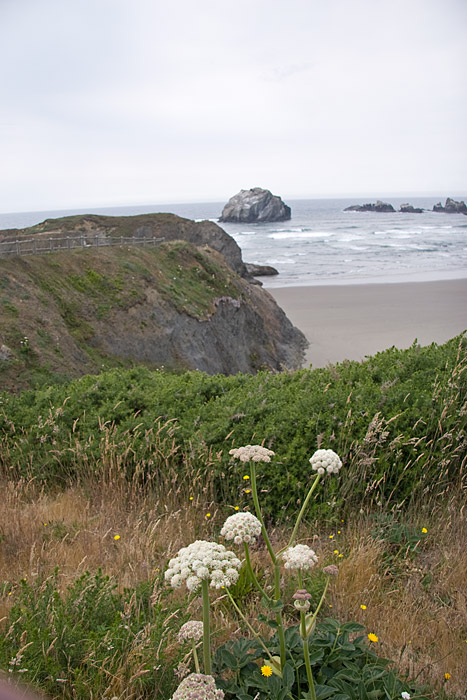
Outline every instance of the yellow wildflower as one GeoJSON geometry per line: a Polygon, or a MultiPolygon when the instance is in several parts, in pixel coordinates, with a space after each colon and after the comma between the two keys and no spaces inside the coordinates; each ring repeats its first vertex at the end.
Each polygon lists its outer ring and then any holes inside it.
{"type": "Polygon", "coordinates": [[[451,678],[451,674],[448,672],[447,671],[444,675],[444,677],[446,681],[450,679],[451,678]]]}
{"type": "Polygon", "coordinates": [[[422,533],[425,534],[428,532],[427,528],[423,527],[422,529],[422,533]]]}
{"type": "Polygon", "coordinates": [[[368,635],[368,639],[372,642],[378,642],[379,640],[377,635],[373,633],[369,633],[368,635]]]}
{"type": "Polygon", "coordinates": [[[251,493],[251,489],[246,489],[245,492],[247,494],[251,493]]]}
{"type": "Polygon", "coordinates": [[[263,665],[261,668],[261,672],[263,676],[270,677],[272,674],[272,670],[271,666],[267,665],[263,665]]]}
{"type": "Polygon", "coordinates": [[[360,604],[360,608],[363,610],[366,610],[367,608],[367,606],[363,604],[361,606],[360,604]]]}
{"type": "Polygon", "coordinates": [[[211,516],[211,513],[209,512],[207,512],[205,517],[208,518],[212,517],[211,516]]]}
{"type": "Polygon", "coordinates": [[[250,476],[248,475],[244,475],[243,478],[243,480],[249,480],[250,478],[250,476]]]}
{"type": "Polygon", "coordinates": [[[239,509],[239,506],[235,506],[234,509],[236,511],[240,510],[239,509]]]}
{"type": "Polygon", "coordinates": [[[115,535],[113,539],[116,541],[120,539],[120,535],[116,534],[118,535],[115,535]]]}

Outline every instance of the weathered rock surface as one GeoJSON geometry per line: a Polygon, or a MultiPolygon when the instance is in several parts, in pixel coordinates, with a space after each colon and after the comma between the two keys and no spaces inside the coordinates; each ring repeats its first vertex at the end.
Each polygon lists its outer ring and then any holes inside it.
{"type": "Polygon", "coordinates": [[[272,266],[254,264],[250,263],[245,263],[246,270],[248,275],[252,277],[267,276],[273,276],[279,274],[278,270],[272,266]]]}
{"type": "Polygon", "coordinates": [[[464,201],[456,201],[451,198],[447,198],[444,207],[440,202],[433,206],[433,212],[453,213],[467,214],[467,207],[464,201]]]}
{"type": "Polygon", "coordinates": [[[412,205],[411,205],[407,203],[400,205],[400,212],[403,213],[423,213],[424,209],[422,208],[417,208],[412,205]]]}
{"type": "Polygon", "coordinates": [[[375,203],[369,203],[362,205],[353,205],[348,207],[343,210],[345,211],[371,212],[385,213],[395,212],[394,208],[391,204],[383,202],[379,200],[375,203]]]}
{"type": "Polygon", "coordinates": [[[290,220],[291,216],[291,210],[289,206],[285,204],[279,196],[275,196],[268,190],[257,187],[249,190],[242,190],[230,199],[228,203],[224,206],[222,214],[219,220],[222,222],[242,222],[247,223],[290,220]]]}
{"type": "Polygon", "coordinates": [[[6,345],[1,343],[0,348],[0,361],[7,361],[13,357],[13,353],[10,348],[6,345]]]}

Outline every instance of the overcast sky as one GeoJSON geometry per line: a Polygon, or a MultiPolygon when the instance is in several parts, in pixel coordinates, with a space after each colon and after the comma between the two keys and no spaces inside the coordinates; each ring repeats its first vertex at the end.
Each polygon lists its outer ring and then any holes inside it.
{"type": "Polygon", "coordinates": [[[466,134],[467,0],[0,0],[1,89],[0,118],[0,211],[7,212],[93,206],[200,201],[225,201],[240,189],[261,185],[286,198],[355,195],[365,196],[399,194],[467,195],[466,134]]]}

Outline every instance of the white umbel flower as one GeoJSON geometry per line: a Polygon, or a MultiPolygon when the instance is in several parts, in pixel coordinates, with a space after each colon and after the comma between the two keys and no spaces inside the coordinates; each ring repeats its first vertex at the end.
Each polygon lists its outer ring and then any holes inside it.
{"type": "Polygon", "coordinates": [[[271,462],[270,458],[276,454],[273,451],[258,445],[249,445],[229,450],[229,454],[243,462],[253,461],[254,462],[271,462]]]}
{"type": "Polygon", "coordinates": [[[254,543],[261,532],[262,527],[260,522],[256,516],[249,512],[240,512],[232,515],[227,518],[221,530],[220,534],[227,540],[232,540],[236,544],[246,543],[250,544],[254,543]]]}
{"type": "Polygon", "coordinates": [[[309,460],[312,466],[312,469],[321,475],[326,473],[330,474],[334,473],[337,474],[342,466],[342,462],[338,455],[332,449],[318,449],[309,460]]]}
{"type": "Polygon", "coordinates": [[[171,700],[223,700],[224,694],[222,690],[216,688],[215,681],[212,676],[198,673],[192,673],[182,681],[173,695],[171,700]]]}
{"type": "Polygon", "coordinates": [[[180,643],[191,640],[198,641],[203,637],[203,622],[201,621],[190,620],[183,625],[180,629],[178,635],[178,640],[180,643]]]}
{"type": "Polygon", "coordinates": [[[307,570],[312,568],[318,561],[318,559],[315,553],[308,545],[298,544],[285,550],[282,555],[282,558],[286,569],[296,569],[307,570]]]}
{"type": "Polygon", "coordinates": [[[185,582],[188,589],[194,593],[200,586],[202,580],[207,580],[211,586],[217,589],[233,585],[238,580],[238,573],[241,563],[234,553],[228,550],[221,544],[206,541],[198,540],[178,552],[177,556],[169,561],[167,570],[164,577],[174,588],[178,588],[185,582]]]}
{"type": "Polygon", "coordinates": [[[404,700],[411,700],[411,695],[409,693],[404,691],[404,692],[401,693],[401,698],[404,700]]]}

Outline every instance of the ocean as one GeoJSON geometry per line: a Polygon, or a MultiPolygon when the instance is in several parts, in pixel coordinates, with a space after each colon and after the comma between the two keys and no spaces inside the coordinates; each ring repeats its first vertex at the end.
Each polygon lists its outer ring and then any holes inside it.
{"type": "MultiPolygon", "coordinates": [[[[459,214],[433,213],[432,207],[440,198],[429,197],[397,198],[384,198],[397,210],[404,201],[427,210],[421,214],[354,212],[344,212],[345,208],[353,204],[363,204],[374,199],[325,199],[285,200],[292,210],[292,219],[285,222],[250,224],[221,224],[222,228],[234,238],[240,247],[245,262],[274,266],[279,272],[278,276],[261,278],[265,287],[409,281],[467,278],[467,217],[459,214]]],[[[83,213],[96,213],[121,216],[155,212],[169,212],[196,220],[206,219],[217,222],[225,202],[112,207],[4,214],[0,214],[0,229],[26,227],[50,218],[83,213]]]]}

